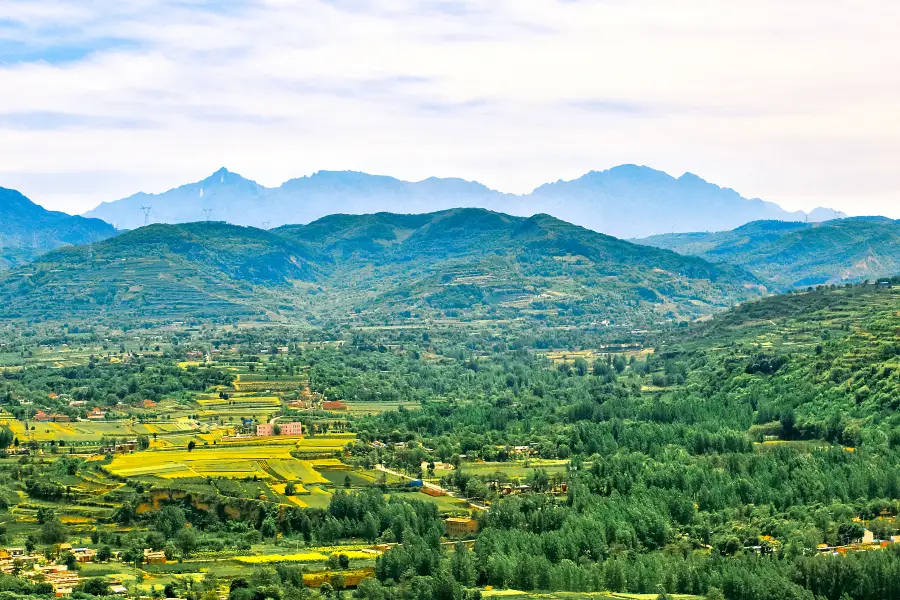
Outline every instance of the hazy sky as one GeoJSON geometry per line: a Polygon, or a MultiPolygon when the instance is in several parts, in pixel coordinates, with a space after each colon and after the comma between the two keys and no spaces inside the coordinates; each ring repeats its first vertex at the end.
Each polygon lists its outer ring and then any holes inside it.
{"type": "Polygon", "coordinates": [[[471,178],[503,191],[525,192],[542,183],[624,163],[646,164],[677,176],[688,170],[716,183],[796,209],[825,205],[856,214],[900,214],[900,3],[889,0],[421,0],[158,0],[1,0],[0,5],[0,186],[16,187],[44,206],[74,212],[139,191],[156,192],[201,179],[222,166],[269,186],[322,169],[352,169],[416,180],[432,175],[471,178]]]}

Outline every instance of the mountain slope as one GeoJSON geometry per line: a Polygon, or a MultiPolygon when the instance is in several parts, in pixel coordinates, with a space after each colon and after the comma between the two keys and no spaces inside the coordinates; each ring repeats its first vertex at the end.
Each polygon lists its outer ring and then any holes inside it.
{"type": "Polygon", "coordinates": [[[752,415],[751,437],[757,439],[822,440],[853,447],[865,443],[886,445],[900,443],[896,433],[900,417],[900,381],[896,365],[900,350],[896,333],[900,325],[900,279],[894,279],[894,287],[865,285],[826,287],[807,293],[791,293],[748,302],[719,315],[666,347],[666,354],[672,360],[691,365],[688,386],[699,391],[710,405],[731,407],[735,415],[752,415]]]}
{"type": "MultiPolygon", "coordinates": [[[[770,219],[805,221],[807,213],[785,211],[775,204],[756,199],[745,199],[733,190],[711,184],[690,173],[676,179],[658,170],[626,164],[606,171],[591,172],[578,179],[547,184],[526,195],[505,194],[471,181],[431,178],[416,183],[356,172],[321,171],[310,176],[290,180],[276,188],[268,188],[222,169],[200,182],[183,186],[161,194],[140,194],[103,204],[86,214],[129,229],[143,224],[142,206],[152,206],[151,221],[173,223],[206,219],[205,209],[210,210],[213,219],[254,226],[308,223],[334,213],[369,214],[384,211],[402,214],[430,212],[455,208],[478,207],[525,217],[543,213],[617,237],[638,237],[672,231],[717,230],[729,229],[753,220],[770,219]]],[[[840,215],[827,209],[817,209],[808,216],[812,220],[840,215]]]]}
{"type": "Polygon", "coordinates": [[[764,291],[751,274],[738,268],[634,244],[581,228],[545,215],[523,218],[477,209],[457,209],[421,215],[335,215],[304,226],[289,226],[269,231],[214,222],[147,226],[92,246],[63,249],[44,256],[30,267],[13,271],[0,282],[0,317],[54,318],[188,319],[294,319],[310,317],[330,321],[375,324],[440,320],[512,322],[530,319],[568,325],[606,324],[629,327],[707,315],[764,291]]]}
{"type": "Polygon", "coordinates": [[[303,241],[335,258],[336,266],[331,281],[353,282],[358,289],[369,289],[375,293],[357,298],[356,309],[365,317],[377,319],[403,313],[415,317],[530,318],[589,323],[604,321],[636,324],[671,318],[690,318],[704,315],[761,292],[754,277],[743,270],[652,250],[543,215],[524,218],[478,209],[457,209],[422,215],[334,215],[305,226],[288,226],[276,230],[277,234],[303,241]]]}
{"type": "Polygon", "coordinates": [[[726,262],[742,266],[781,289],[858,281],[900,274],[900,222],[880,217],[842,219],[813,224],[770,221],[753,222],[731,231],[711,233],[671,234],[655,236],[636,241],[643,244],[672,250],[685,255],[700,257],[713,262],[726,262]]]}
{"type": "Polygon", "coordinates": [[[40,254],[67,245],[75,245],[96,242],[113,236],[118,233],[112,226],[101,220],[68,215],[64,213],[49,211],[31,201],[16,190],[0,188],[0,222],[3,226],[0,230],[0,270],[24,264],[32,260],[40,254]]]}
{"type": "Polygon", "coordinates": [[[263,318],[282,296],[293,293],[293,282],[314,281],[319,275],[319,265],[329,262],[303,245],[261,230],[218,223],[194,223],[181,225],[151,225],[93,245],[66,248],[44,255],[32,264],[8,274],[0,285],[0,303],[5,317],[44,318],[58,316],[67,319],[110,317],[142,319],[248,317],[263,318]]]}

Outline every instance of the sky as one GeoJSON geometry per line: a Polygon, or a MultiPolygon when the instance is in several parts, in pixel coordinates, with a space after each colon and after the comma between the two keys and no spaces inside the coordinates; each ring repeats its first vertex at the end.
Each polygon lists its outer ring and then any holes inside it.
{"type": "Polygon", "coordinates": [[[761,197],[792,210],[826,206],[854,214],[900,214],[900,3],[884,0],[338,0],[4,0],[0,2],[0,186],[16,188],[47,208],[76,213],[138,191],[159,192],[204,178],[221,166],[269,186],[320,170],[358,170],[416,181],[431,176],[461,176],[506,192],[526,193],[541,184],[627,163],[645,164],[677,176],[687,171],[751,197],[761,197]]]}

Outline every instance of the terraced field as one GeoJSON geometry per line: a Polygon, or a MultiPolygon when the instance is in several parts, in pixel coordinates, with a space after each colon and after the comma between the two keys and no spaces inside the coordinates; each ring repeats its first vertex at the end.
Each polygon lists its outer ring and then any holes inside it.
{"type": "Polygon", "coordinates": [[[281,402],[276,396],[238,396],[227,399],[216,398],[200,399],[196,402],[204,409],[213,410],[211,409],[234,408],[244,409],[249,408],[277,408],[281,402]]]}
{"type": "Polygon", "coordinates": [[[232,384],[235,390],[241,392],[256,392],[289,391],[296,390],[306,384],[307,380],[306,376],[283,376],[276,378],[270,378],[263,374],[249,374],[239,373],[232,384]]]}
{"type": "Polygon", "coordinates": [[[47,441],[54,440],[92,442],[98,442],[104,437],[130,437],[174,434],[195,432],[199,427],[195,423],[186,419],[163,423],[150,423],[144,424],[127,421],[84,421],[63,423],[49,422],[28,422],[29,428],[34,426],[34,430],[25,431],[25,423],[15,419],[0,419],[0,425],[9,427],[13,434],[23,440],[47,441]]]}
{"type": "Polygon", "coordinates": [[[421,405],[417,402],[355,402],[351,401],[346,403],[348,408],[347,412],[353,415],[368,415],[379,414],[385,412],[395,411],[402,407],[407,410],[412,410],[419,409],[421,405]]]}
{"type": "Polygon", "coordinates": [[[277,440],[287,443],[247,445],[225,443],[188,450],[152,450],[117,456],[107,467],[113,474],[125,477],[155,476],[169,479],[198,477],[233,478],[242,479],[254,477],[284,482],[289,481],[305,484],[327,484],[328,480],[319,473],[312,462],[291,457],[291,451],[298,447],[319,451],[330,451],[343,448],[353,436],[329,437],[322,436],[310,439],[299,439],[277,440]]]}

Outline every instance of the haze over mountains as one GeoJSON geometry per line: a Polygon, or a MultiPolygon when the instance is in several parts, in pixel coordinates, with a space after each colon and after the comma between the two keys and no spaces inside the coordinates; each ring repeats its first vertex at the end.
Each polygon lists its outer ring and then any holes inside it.
{"type": "Polygon", "coordinates": [[[268,188],[222,168],[201,182],[181,186],[161,194],[140,193],[117,201],[107,202],[86,213],[128,230],[144,224],[143,206],[151,206],[150,222],[181,223],[210,219],[258,227],[308,223],[330,214],[424,213],[455,208],[476,207],[526,217],[543,213],[614,237],[633,238],[675,231],[718,231],[732,229],[753,220],[820,221],[846,215],[829,209],[816,209],[810,213],[786,211],[774,203],[745,198],[732,189],[719,187],[689,173],[677,178],[648,167],[625,165],[600,172],[593,171],[576,180],[548,183],[525,195],[504,194],[478,183],[457,179],[430,178],[419,182],[402,181],[394,178],[347,171],[321,171],[311,176],[289,180],[277,188],[268,188]]]}
{"type": "Polygon", "coordinates": [[[118,233],[112,226],[103,220],[70,215],[60,212],[49,211],[34,203],[17,191],[0,187],[0,269],[10,268],[29,262],[39,255],[65,245],[85,244],[106,239],[118,233]]]}

